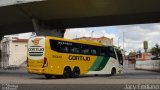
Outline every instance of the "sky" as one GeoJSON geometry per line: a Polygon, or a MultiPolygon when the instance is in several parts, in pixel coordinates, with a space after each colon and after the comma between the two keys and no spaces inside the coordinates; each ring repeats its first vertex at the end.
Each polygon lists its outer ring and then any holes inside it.
{"type": "Polygon", "coordinates": [[[118,40],[119,42],[119,47],[120,45],[122,49],[123,47],[123,32],[124,34],[124,49],[128,52],[132,51],[136,51],[141,50],[142,52],[144,51],[143,46],[143,41],[148,41],[148,43],[149,49],[153,47],[156,43],[159,44],[160,44],[160,23],[154,23],[150,24],[142,24],[126,25],[112,26],[98,27],[86,28],[82,28],[68,29],[69,35],[68,35],[70,39],[81,37],[100,37],[104,36],[106,37],[113,38],[114,42],[114,45],[118,46],[118,40]]]}

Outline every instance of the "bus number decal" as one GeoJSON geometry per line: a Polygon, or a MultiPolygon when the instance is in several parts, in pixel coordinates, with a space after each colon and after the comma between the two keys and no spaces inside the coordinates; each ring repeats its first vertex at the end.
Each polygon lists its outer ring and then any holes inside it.
{"type": "Polygon", "coordinates": [[[53,58],[62,58],[62,56],[57,55],[53,55],[53,58]]]}

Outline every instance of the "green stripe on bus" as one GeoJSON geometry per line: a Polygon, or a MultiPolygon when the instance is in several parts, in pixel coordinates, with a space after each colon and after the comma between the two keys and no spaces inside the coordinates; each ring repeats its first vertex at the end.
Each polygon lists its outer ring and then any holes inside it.
{"type": "Polygon", "coordinates": [[[102,61],[104,57],[100,56],[97,56],[97,57],[94,63],[89,70],[90,71],[94,71],[98,68],[102,61]]]}
{"type": "Polygon", "coordinates": [[[103,69],[106,65],[109,59],[109,57],[104,57],[102,61],[99,65],[95,70],[95,71],[99,71],[103,69]]]}
{"type": "Polygon", "coordinates": [[[99,56],[96,58],[96,60],[89,70],[90,71],[99,71],[103,69],[106,65],[109,59],[109,57],[99,56]]]}

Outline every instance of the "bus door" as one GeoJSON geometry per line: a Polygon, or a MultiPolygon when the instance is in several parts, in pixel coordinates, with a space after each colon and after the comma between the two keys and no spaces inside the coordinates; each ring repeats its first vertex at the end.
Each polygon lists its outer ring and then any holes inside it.
{"type": "Polygon", "coordinates": [[[122,73],[123,69],[123,56],[120,50],[116,49],[117,58],[118,62],[118,73],[122,73]]]}

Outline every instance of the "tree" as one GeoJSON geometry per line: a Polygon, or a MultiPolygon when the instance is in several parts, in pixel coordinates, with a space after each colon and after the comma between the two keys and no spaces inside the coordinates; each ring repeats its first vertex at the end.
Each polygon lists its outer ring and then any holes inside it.
{"type": "Polygon", "coordinates": [[[153,53],[151,54],[155,56],[155,59],[159,59],[157,58],[160,57],[160,46],[158,44],[154,44],[156,45],[152,48],[151,48],[150,52],[153,53]]]}
{"type": "Polygon", "coordinates": [[[131,62],[132,64],[135,63],[136,59],[137,52],[135,51],[131,51],[131,53],[130,51],[127,57],[127,58],[130,64],[131,62]]]}
{"type": "Polygon", "coordinates": [[[137,54],[137,52],[136,51],[132,51],[127,55],[132,56],[136,56],[137,54]]]}

